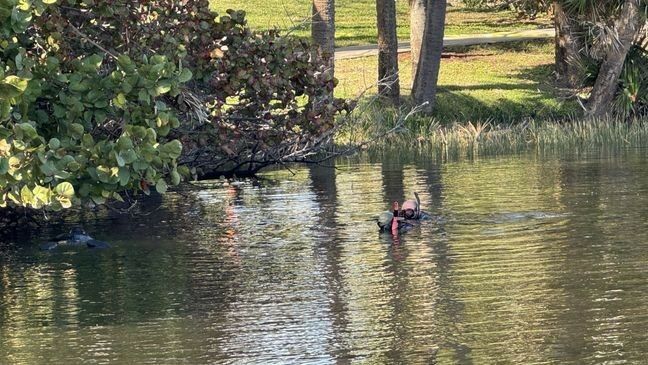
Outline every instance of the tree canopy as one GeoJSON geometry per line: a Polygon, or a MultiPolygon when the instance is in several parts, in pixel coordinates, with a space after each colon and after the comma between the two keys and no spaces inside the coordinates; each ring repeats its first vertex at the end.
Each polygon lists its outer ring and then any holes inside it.
{"type": "Polygon", "coordinates": [[[105,0],[0,0],[0,206],[59,209],[78,204],[100,204],[153,188],[162,193],[185,178],[245,170],[253,172],[269,164],[303,157],[333,127],[334,116],[351,106],[330,96],[335,80],[305,41],[283,36],[275,31],[256,33],[247,28],[244,11],[230,11],[222,17],[208,11],[208,2],[199,0],[105,0]]]}

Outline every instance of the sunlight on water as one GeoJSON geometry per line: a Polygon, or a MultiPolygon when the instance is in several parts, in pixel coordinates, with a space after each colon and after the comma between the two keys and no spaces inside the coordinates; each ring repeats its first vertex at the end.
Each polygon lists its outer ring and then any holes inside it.
{"type": "Polygon", "coordinates": [[[47,253],[38,251],[37,244],[71,228],[76,222],[53,225],[38,233],[16,235],[0,256],[0,364],[117,363],[152,364],[187,363],[395,363],[486,364],[494,363],[557,364],[641,363],[648,349],[648,228],[648,163],[644,151],[623,151],[616,155],[598,154],[547,157],[517,156],[435,164],[422,158],[386,158],[383,163],[341,161],[335,169],[317,167],[271,172],[258,181],[210,182],[145,203],[140,209],[148,214],[131,217],[89,214],[77,218],[90,234],[113,245],[112,249],[98,251],[70,249],[47,253]],[[434,217],[395,240],[391,236],[378,233],[374,218],[394,201],[409,199],[418,191],[424,208],[434,217]]]}

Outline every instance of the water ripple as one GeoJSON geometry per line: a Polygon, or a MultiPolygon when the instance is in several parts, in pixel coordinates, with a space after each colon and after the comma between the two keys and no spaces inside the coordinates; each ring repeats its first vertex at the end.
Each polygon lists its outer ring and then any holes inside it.
{"type": "Polygon", "coordinates": [[[376,164],[339,164],[338,169],[308,168],[269,173],[264,181],[205,182],[199,190],[182,191],[151,205],[148,215],[128,218],[109,215],[85,216],[23,239],[31,244],[7,246],[0,256],[0,363],[23,364],[77,363],[225,363],[229,364],[270,363],[406,363],[475,364],[494,363],[559,364],[642,363],[648,348],[648,254],[648,231],[645,227],[648,171],[643,157],[599,156],[577,160],[559,157],[515,156],[435,165],[422,160],[395,159],[376,164]],[[397,239],[378,233],[374,218],[394,201],[411,198],[416,190],[433,218],[397,239]],[[80,222],[97,238],[113,243],[113,249],[100,252],[70,250],[48,254],[36,251],[36,244],[80,222]]]}

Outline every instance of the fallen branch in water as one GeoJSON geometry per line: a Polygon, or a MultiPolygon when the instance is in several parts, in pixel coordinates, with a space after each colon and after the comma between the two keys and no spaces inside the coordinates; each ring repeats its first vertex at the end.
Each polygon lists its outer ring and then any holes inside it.
{"type": "MultiPolygon", "coordinates": [[[[363,112],[381,99],[381,95],[375,95],[367,102],[362,103],[362,106],[338,118],[333,127],[316,134],[285,131],[284,139],[270,146],[265,143],[263,136],[266,130],[272,130],[272,120],[267,118],[232,115],[223,116],[222,123],[238,133],[238,142],[229,146],[208,144],[185,150],[178,162],[194,170],[194,179],[202,180],[233,176],[243,177],[256,175],[261,169],[276,165],[280,165],[290,170],[289,165],[293,163],[312,164],[321,164],[341,156],[346,156],[357,152],[380,140],[404,127],[404,122],[419,111],[422,105],[402,114],[397,123],[392,128],[377,135],[347,144],[343,149],[335,145],[335,137],[342,130],[350,127],[355,119],[355,115],[363,112]]],[[[218,138],[218,129],[206,130],[199,124],[182,131],[181,134],[196,136],[202,135],[213,140],[218,138]]],[[[354,106],[375,84],[361,92],[353,101],[354,106]]],[[[193,102],[191,108],[204,108],[205,103],[193,102]]],[[[183,100],[197,100],[197,95],[187,94],[183,100]]],[[[205,110],[191,111],[192,115],[207,115],[205,110]]],[[[379,80],[383,84],[395,81],[389,80],[379,80]]]]}

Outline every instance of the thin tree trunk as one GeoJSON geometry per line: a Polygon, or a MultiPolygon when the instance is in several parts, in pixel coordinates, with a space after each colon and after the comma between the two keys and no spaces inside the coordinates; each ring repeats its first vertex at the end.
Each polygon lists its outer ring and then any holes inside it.
{"type": "MultiPolygon", "coordinates": [[[[334,0],[313,0],[312,5],[312,16],[311,35],[313,44],[316,48],[316,51],[325,63],[327,68],[326,74],[328,81],[326,87],[322,96],[316,97],[313,103],[313,108],[316,109],[322,105],[330,103],[331,99],[334,95],[335,81],[334,74],[335,58],[334,60],[335,50],[335,7],[334,0]]],[[[333,116],[329,116],[327,122],[332,123],[333,116]]]]}
{"type": "Polygon", "coordinates": [[[378,93],[385,96],[395,105],[399,105],[400,101],[400,92],[398,60],[398,47],[396,17],[396,5],[395,0],[376,0],[377,16],[378,40],[378,48],[379,52],[378,59],[378,93]]]}
{"type": "Polygon", "coordinates": [[[423,112],[429,114],[434,108],[440,64],[443,48],[443,43],[447,0],[428,0],[428,4],[426,8],[425,29],[422,42],[421,52],[416,73],[414,79],[412,94],[415,105],[422,105],[423,112]]]}
{"type": "Polygon", "coordinates": [[[425,24],[426,8],[428,0],[410,0],[410,40],[411,50],[412,72],[412,76],[416,75],[418,63],[419,61],[423,36],[425,29],[425,24]]]}
{"type": "Polygon", "coordinates": [[[559,1],[554,1],[554,14],[556,34],[555,39],[555,58],[556,72],[560,83],[567,87],[572,88],[580,87],[582,82],[582,69],[580,66],[580,52],[583,47],[583,39],[582,30],[578,22],[570,18],[559,1]]]}
{"type": "Polygon", "coordinates": [[[615,26],[618,36],[618,43],[609,47],[607,54],[600,68],[599,73],[587,105],[588,109],[587,114],[588,117],[599,117],[604,115],[608,112],[610,103],[611,103],[618,89],[619,80],[627,54],[640,30],[640,13],[639,8],[641,0],[626,0],[624,4],[619,18],[616,22],[615,26]]]}
{"type": "Polygon", "coordinates": [[[312,13],[312,21],[311,34],[313,42],[322,58],[327,62],[331,69],[332,74],[334,69],[334,59],[335,45],[334,41],[335,37],[335,13],[334,0],[313,0],[312,13]]]}

